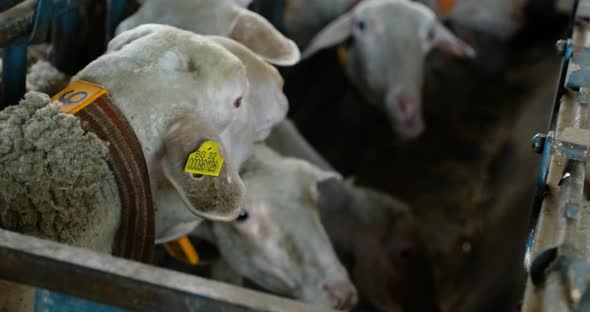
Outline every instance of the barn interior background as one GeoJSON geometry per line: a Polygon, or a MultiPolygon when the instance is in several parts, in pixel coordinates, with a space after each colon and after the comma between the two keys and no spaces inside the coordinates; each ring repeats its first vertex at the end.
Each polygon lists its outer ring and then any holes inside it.
{"type": "MultiPolygon", "coordinates": [[[[296,42],[303,56],[294,66],[265,55],[272,32],[255,33],[261,44],[244,45],[277,67],[285,82],[278,82],[289,102],[287,117],[316,152],[295,151],[296,141],[283,140],[278,119],[266,144],[281,153],[302,158],[327,171],[336,171],[347,179],[344,186],[318,177],[319,215],[339,259],[355,287],[355,301],[348,286],[329,284],[327,298],[319,299],[301,289],[288,291],[265,279],[265,272],[239,273],[240,263],[253,258],[251,266],[274,267],[256,253],[271,252],[249,241],[245,234],[208,223],[197,228],[190,239],[200,259],[196,266],[179,260],[161,244],[156,244],[152,265],[238,284],[256,290],[340,309],[369,311],[519,311],[528,277],[523,265],[531,219],[531,209],[541,157],[531,151],[531,136],[547,132],[565,58],[554,43],[568,37],[569,12],[576,4],[582,11],[589,4],[584,1],[515,1],[509,0],[449,1],[341,0],[303,1],[288,0],[220,1],[213,0],[75,1],[0,1],[0,45],[3,49],[2,104],[15,104],[25,90],[38,90],[52,97],[67,86],[71,77],[105,52],[106,43],[115,36],[117,25],[127,30],[141,24],[166,22],[181,29],[190,19],[206,35],[227,36],[240,42],[238,31],[215,26],[240,22],[224,20],[223,8],[246,7],[266,18],[279,31],[296,42]],[[382,215],[374,201],[353,197],[357,186],[386,196],[394,211],[382,215]],[[38,60],[49,60],[57,71],[33,72],[38,60]],[[187,3],[223,9],[191,11],[187,3]],[[140,14],[142,5],[155,11],[140,14]],[[383,91],[397,82],[398,89],[383,91]],[[375,95],[386,105],[375,104],[375,95]],[[390,92],[397,102],[388,102],[390,92]]],[[[252,238],[261,246],[263,241],[294,246],[286,255],[305,260],[284,260],[286,267],[276,266],[295,276],[313,266],[324,245],[315,247],[316,236],[297,234],[285,238],[265,221],[291,232],[306,231],[306,214],[300,210],[286,217],[257,220],[272,235],[252,238]]],[[[131,309],[124,295],[116,300],[103,298],[123,289],[130,292],[136,287],[116,288],[111,284],[122,284],[134,274],[127,272],[119,279],[96,281],[102,290],[87,287],[71,292],[67,283],[19,279],[14,263],[0,266],[4,278],[131,309]]],[[[175,291],[215,297],[210,305],[196,306],[196,310],[216,309],[217,301],[229,301],[228,309],[277,310],[304,310],[309,308],[264,297],[243,303],[244,295],[233,289],[220,291],[227,299],[201,289],[179,289],[175,291]]],[[[271,177],[255,170],[266,161],[238,168],[247,192],[261,188],[273,194],[295,192],[294,185],[273,189],[271,177]]],[[[221,44],[246,63],[250,87],[260,86],[259,102],[276,100],[270,83],[251,78],[249,63],[229,44],[221,44]]],[[[166,288],[175,284],[148,269],[144,280],[137,283],[144,294],[159,294],[145,285],[162,279],[166,288]]],[[[28,233],[24,227],[10,227],[5,207],[0,206],[1,228],[49,239],[44,233],[28,233]]],[[[143,308],[157,311],[165,301],[176,302],[179,297],[162,295],[143,308]]],[[[255,207],[247,215],[241,214],[244,223],[256,221],[255,207]]],[[[276,197],[277,207],[288,204],[290,197],[276,197]]],[[[588,22],[581,14],[577,22],[584,33],[588,22]]],[[[19,246],[3,246],[8,258],[19,246]]],[[[97,257],[102,271],[110,259],[97,257]]],[[[2,199],[1,205],[25,205],[2,199]]],[[[57,272],[46,277],[54,279],[69,271],[57,272]]],[[[573,48],[581,51],[584,41],[573,48]]],[[[328,273],[308,269],[317,275],[328,273]]]]}

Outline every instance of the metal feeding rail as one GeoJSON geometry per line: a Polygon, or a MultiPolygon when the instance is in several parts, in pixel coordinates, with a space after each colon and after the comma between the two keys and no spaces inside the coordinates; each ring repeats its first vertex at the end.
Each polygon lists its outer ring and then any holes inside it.
{"type": "Polygon", "coordinates": [[[590,23],[589,14],[590,0],[572,0],[559,3],[558,7],[562,8],[569,4],[572,12],[568,34],[568,39],[557,42],[557,49],[563,56],[562,72],[556,94],[553,113],[548,135],[537,134],[533,139],[533,149],[542,155],[540,170],[533,208],[532,229],[527,246],[525,268],[529,274],[522,307],[522,312],[553,311],[590,311],[590,203],[586,199],[584,191],[586,176],[586,166],[590,156],[590,49],[588,32],[590,23]]]}
{"type": "Polygon", "coordinates": [[[90,301],[80,300],[72,297],[53,294],[51,299],[40,308],[43,299],[49,292],[37,290],[37,311],[74,311],[81,312],[98,311],[107,312],[122,311],[112,307],[117,307],[134,311],[215,311],[326,311],[319,308],[298,302],[180,273],[85,250],[0,229],[0,278],[19,283],[42,288],[85,299],[90,301]],[[104,307],[93,302],[109,305],[104,307]]]}

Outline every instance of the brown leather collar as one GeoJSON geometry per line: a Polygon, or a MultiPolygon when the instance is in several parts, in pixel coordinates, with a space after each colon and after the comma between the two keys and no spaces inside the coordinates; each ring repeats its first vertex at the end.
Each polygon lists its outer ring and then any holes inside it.
{"type": "Polygon", "coordinates": [[[79,80],[74,82],[53,97],[51,101],[59,101],[62,105],[60,111],[76,115],[82,122],[83,128],[94,133],[103,141],[107,142],[111,157],[110,165],[115,175],[119,190],[122,208],[121,217],[121,222],[113,249],[113,255],[137,261],[148,263],[152,262],[155,235],[155,227],[153,203],[146,162],[138,139],[125,116],[113,103],[104,87],[79,80]]]}

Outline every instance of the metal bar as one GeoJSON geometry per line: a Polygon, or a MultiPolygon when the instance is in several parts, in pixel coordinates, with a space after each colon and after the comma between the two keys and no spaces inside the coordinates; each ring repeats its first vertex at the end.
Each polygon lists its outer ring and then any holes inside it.
{"type": "Polygon", "coordinates": [[[0,13],[0,47],[5,46],[27,35],[32,31],[33,27],[35,11],[37,4],[37,0],[28,0],[0,13]]]}
{"type": "Polygon", "coordinates": [[[108,4],[107,27],[107,35],[106,42],[108,43],[114,36],[117,26],[122,22],[125,17],[125,13],[127,6],[127,0],[108,0],[108,4]]]}
{"type": "MultiPolygon", "coordinates": [[[[547,186],[546,181],[549,170],[550,155],[550,151],[552,147],[553,139],[551,135],[547,139],[542,153],[540,170],[535,189],[531,213],[530,226],[531,230],[527,245],[532,246],[534,237],[534,233],[541,209],[543,200],[547,192],[547,186]]],[[[560,71],[560,76],[556,88],[550,121],[549,128],[550,133],[556,131],[558,114],[560,110],[562,98],[566,91],[565,87],[565,83],[569,66],[573,51],[573,46],[571,42],[563,42],[562,52],[563,56],[560,71]]],[[[571,0],[571,4],[568,8],[570,13],[570,23],[568,27],[567,34],[568,38],[572,37],[576,26],[576,19],[580,6],[580,0],[571,0]]],[[[583,46],[585,42],[578,37],[577,43],[583,46]]],[[[582,4],[588,3],[588,1],[582,1],[582,4]]],[[[527,250],[527,258],[529,253],[527,250]]]]}
{"type": "Polygon", "coordinates": [[[0,0],[0,12],[1,12],[20,3],[24,1],[25,0],[0,0]]]}
{"type": "MultiPolygon", "coordinates": [[[[585,290],[586,262],[590,257],[590,216],[588,206],[583,197],[588,144],[587,130],[590,126],[589,106],[590,86],[587,80],[584,85],[572,89],[564,87],[568,78],[563,74],[560,83],[556,108],[548,137],[554,140],[549,150],[545,144],[545,153],[549,160],[545,183],[548,191],[544,197],[535,231],[534,243],[532,247],[533,264],[527,267],[531,274],[526,287],[522,310],[526,312],[551,311],[580,311],[580,301],[585,290]],[[541,263],[540,267],[534,265],[541,263]]],[[[584,20],[576,20],[571,42],[568,46],[576,53],[590,53],[584,49],[588,36],[588,23],[584,20]]],[[[571,63],[566,52],[566,69],[571,73],[571,66],[577,67],[581,65],[571,63]]],[[[585,5],[589,1],[582,1],[580,5],[585,5]]]]}
{"type": "Polygon", "coordinates": [[[31,237],[0,229],[0,278],[15,282],[43,288],[109,305],[137,311],[323,311],[317,307],[193,276],[158,268],[49,241],[31,237]]]}
{"type": "Polygon", "coordinates": [[[52,32],[53,56],[53,62],[58,70],[69,75],[75,74],[76,70],[77,33],[78,25],[78,8],[71,8],[54,19],[52,32]]]}
{"type": "Polygon", "coordinates": [[[4,106],[17,104],[25,93],[26,89],[27,52],[27,45],[14,45],[5,48],[3,52],[3,69],[2,73],[4,106]]]}

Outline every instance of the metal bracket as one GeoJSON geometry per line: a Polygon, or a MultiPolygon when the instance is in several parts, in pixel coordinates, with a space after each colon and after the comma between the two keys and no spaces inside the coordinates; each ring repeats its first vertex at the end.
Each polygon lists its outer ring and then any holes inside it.
{"type": "MultiPolygon", "coordinates": [[[[581,88],[587,87],[590,83],[590,48],[585,48],[585,47],[574,53],[570,61],[570,65],[568,68],[567,76],[565,86],[573,90],[578,90],[581,88]]],[[[573,49],[570,44],[569,43],[570,49],[573,49]]]]}
{"type": "Polygon", "coordinates": [[[590,130],[575,128],[565,128],[561,133],[558,138],[555,139],[553,146],[558,155],[564,156],[567,159],[585,162],[590,158],[590,130]]]}

